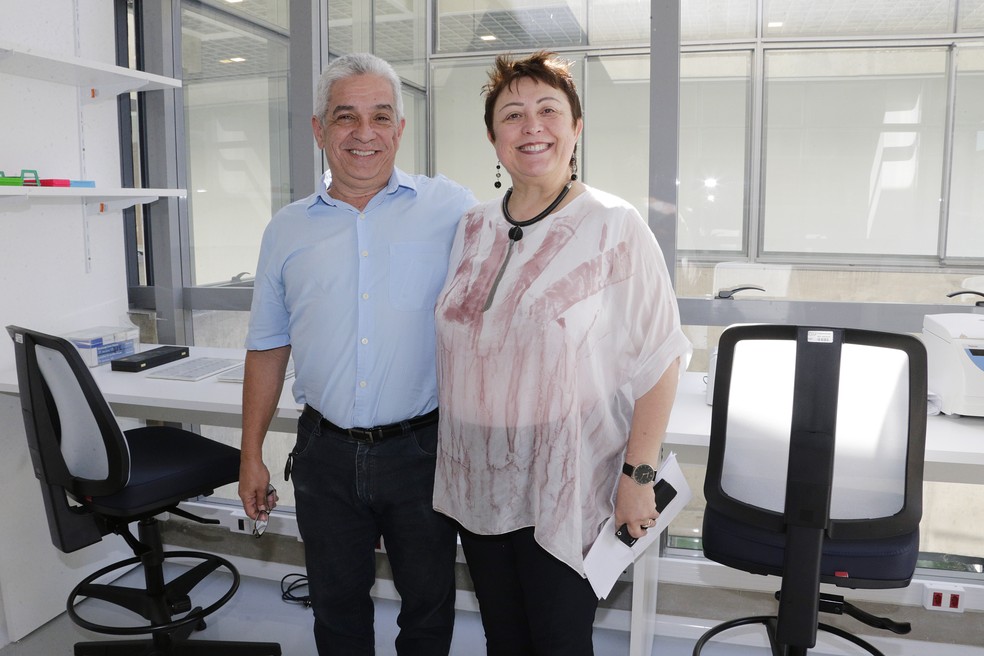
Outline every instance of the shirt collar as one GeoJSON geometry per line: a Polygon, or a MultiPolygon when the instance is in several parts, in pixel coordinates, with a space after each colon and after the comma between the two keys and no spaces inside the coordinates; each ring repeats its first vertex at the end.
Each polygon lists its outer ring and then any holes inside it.
{"type": "MultiPolygon", "coordinates": [[[[405,188],[416,194],[417,187],[415,179],[410,175],[398,168],[395,167],[384,189],[387,195],[392,195],[398,192],[400,188],[405,188]]],[[[337,206],[337,200],[328,195],[327,188],[327,183],[331,179],[327,171],[322,178],[317,182],[319,190],[312,198],[308,207],[311,208],[319,202],[331,206],[337,206]]]]}

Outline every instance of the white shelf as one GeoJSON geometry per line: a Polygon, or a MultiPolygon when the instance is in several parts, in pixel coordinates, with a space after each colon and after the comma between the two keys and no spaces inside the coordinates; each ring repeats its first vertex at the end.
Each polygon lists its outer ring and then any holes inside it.
{"type": "Polygon", "coordinates": [[[122,210],[137,204],[151,203],[162,197],[186,198],[186,189],[136,188],[123,188],[105,189],[85,187],[40,187],[2,186],[0,190],[0,202],[5,203],[15,202],[19,199],[25,202],[64,199],[82,199],[85,203],[87,213],[96,214],[122,210]]]}
{"type": "Polygon", "coordinates": [[[0,42],[0,72],[7,74],[75,86],[87,91],[82,95],[86,101],[93,101],[114,99],[121,93],[132,91],[145,91],[181,88],[180,80],[134,70],[91,60],[48,54],[6,42],[0,42]]]}

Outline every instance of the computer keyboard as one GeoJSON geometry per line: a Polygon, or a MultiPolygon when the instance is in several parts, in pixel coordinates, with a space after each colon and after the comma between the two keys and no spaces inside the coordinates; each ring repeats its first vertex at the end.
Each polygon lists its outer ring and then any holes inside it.
{"type": "Polygon", "coordinates": [[[243,363],[243,359],[233,358],[201,357],[194,357],[169,366],[160,368],[151,372],[146,377],[151,378],[195,382],[237,367],[243,363]]]}

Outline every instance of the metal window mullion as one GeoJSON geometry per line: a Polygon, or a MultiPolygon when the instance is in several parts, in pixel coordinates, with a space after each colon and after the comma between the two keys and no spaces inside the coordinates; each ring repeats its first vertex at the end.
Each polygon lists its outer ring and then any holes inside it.
{"type": "Polygon", "coordinates": [[[649,210],[648,222],[662,250],[671,279],[671,284],[675,283],[678,210],[678,175],[680,68],[680,3],[651,0],[650,64],[649,210]]]}
{"type": "Polygon", "coordinates": [[[436,30],[434,24],[437,14],[435,7],[436,3],[430,1],[425,2],[424,25],[424,117],[425,124],[424,141],[425,173],[430,176],[436,175],[435,148],[433,137],[436,133],[434,129],[434,112],[432,88],[433,79],[432,60],[432,54],[436,48],[436,30]]]}
{"type": "Polygon", "coordinates": [[[958,51],[955,42],[949,46],[947,57],[947,95],[944,124],[943,167],[941,178],[941,189],[939,215],[937,254],[941,265],[947,262],[947,250],[951,185],[952,181],[954,132],[956,120],[956,90],[958,66],[958,51]]]}
{"type": "MultiPolygon", "coordinates": [[[[190,249],[190,238],[187,200],[170,197],[148,205],[150,243],[154,273],[154,292],[158,342],[184,345],[193,343],[193,325],[191,312],[185,307],[184,290],[192,280],[190,249]]],[[[141,153],[145,186],[163,188],[182,188],[187,186],[185,132],[182,89],[140,92],[141,119],[141,153]]],[[[180,45],[181,41],[180,0],[164,0],[160,2],[138,3],[136,10],[141,36],[142,61],[145,71],[171,77],[181,77],[180,45]]]]}
{"type": "Polygon", "coordinates": [[[765,74],[765,51],[761,43],[757,43],[751,53],[752,59],[749,74],[748,161],[748,212],[745,218],[745,230],[744,249],[749,261],[754,262],[760,257],[765,249],[765,141],[766,137],[765,122],[766,115],[765,98],[766,83],[765,74]]]}
{"type": "Polygon", "coordinates": [[[288,19],[290,37],[288,57],[290,65],[287,84],[288,124],[288,151],[291,201],[306,197],[314,193],[319,179],[318,173],[323,165],[322,155],[312,135],[310,125],[315,100],[314,95],[323,60],[321,42],[327,43],[327,0],[311,0],[307,2],[297,1],[290,3],[288,19]]]}

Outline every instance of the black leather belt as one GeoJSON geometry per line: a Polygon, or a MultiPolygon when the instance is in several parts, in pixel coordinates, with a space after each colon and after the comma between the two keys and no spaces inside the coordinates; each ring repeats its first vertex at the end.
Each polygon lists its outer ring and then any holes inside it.
{"type": "Polygon", "coordinates": [[[316,410],[309,405],[305,405],[303,414],[320,422],[320,428],[345,435],[362,442],[375,443],[394,437],[405,435],[409,431],[431,425],[437,422],[439,415],[436,408],[429,413],[400,422],[368,428],[355,427],[346,429],[339,427],[326,419],[316,410]]]}

